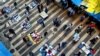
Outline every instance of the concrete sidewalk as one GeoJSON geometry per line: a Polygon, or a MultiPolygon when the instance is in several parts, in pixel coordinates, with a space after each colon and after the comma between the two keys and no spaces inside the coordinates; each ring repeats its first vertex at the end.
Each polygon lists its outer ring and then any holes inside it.
{"type": "Polygon", "coordinates": [[[17,1],[15,0],[0,0],[0,9],[4,7],[5,6],[11,5],[14,1],[17,1]],[[3,3],[3,1],[4,1],[4,2],[3,3]]]}

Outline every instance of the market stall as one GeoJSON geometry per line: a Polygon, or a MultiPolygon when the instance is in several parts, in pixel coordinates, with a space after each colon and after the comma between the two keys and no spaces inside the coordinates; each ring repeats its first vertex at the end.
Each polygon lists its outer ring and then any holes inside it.
{"type": "Polygon", "coordinates": [[[36,7],[37,7],[37,5],[33,0],[28,6],[32,9],[36,7]]]}
{"type": "Polygon", "coordinates": [[[34,44],[36,44],[42,41],[44,38],[41,38],[43,37],[39,34],[41,33],[36,32],[32,32],[30,33],[25,37],[29,38],[30,41],[34,44]]]}
{"type": "Polygon", "coordinates": [[[19,22],[21,20],[21,16],[17,14],[14,14],[13,16],[9,18],[8,22],[6,22],[6,27],[10,27],[15,24],[19,22]]]}
{"type": "Polygon", "coordinates": [[[52,46],[48,44],[46,44],[42,46],[39,51],[40,51],[41,55],[44,56],[45,56],[46,53],[46,56],[56,56],[57,52],[57,50],[52,46]]]}
{"type": "Polygon", "coordinates": [[[89,56],[93,56],[95,54],[96,50],[89,46],[90,45],[84,42],[81,42],[79,46],[77,47],[80,48],[83,52],[84,53],[89,56]]]}
{"type": "Polygon", "coordinates": [[[24,21],[21,25],[22,30],[26,30],[30,28],[31,26],[31,25],[28,21],[24,21]]]}
{"type": "Polygon", "coordinates": [[[40,16],[44,19],[46,19],[48,16],[48,14],[44,11],[43,10],[40,14],[40,16]]]}

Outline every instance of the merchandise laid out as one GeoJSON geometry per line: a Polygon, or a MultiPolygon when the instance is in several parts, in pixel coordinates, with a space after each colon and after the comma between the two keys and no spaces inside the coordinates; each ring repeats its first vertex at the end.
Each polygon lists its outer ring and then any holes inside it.
{"type": "Polygon", "coordinates": [[[20,19],[21,21],[21,17],[17,14],[16,14],[12,16],[6,24],[6,27],[10,27],[15,24],[19,22],[20,19]]]}
{"type": "Polygon", "coordinates": [[[78,47],[85,53],[89,55],[93,55],[92,56],[95,54],[96,50],[92,48],[87,44],[84,42],[82,42],[78,47]]]}
{"type": "Polygon", "coordinates": [[[48,15],[46,12],[42,11],[40,14],[41,17],[45,19],[46,17],[47,19],[48,15]]]}
{"type": "Polygon", "coordinates": [[[100,27],[100,24],[94,20],[100,21],[100,0],[8,0],[8,2],[3,5],[0,4],[0,56],[100,56],[100,28],[97,26],[99,25],[100,27]]]}
{"type": "Polygon", "coordinates": [[[42,52],[45,52],[46,51],[46,56],[55,56],[57,52],[57,50],[56,49],[54,49],[54,47],[51,46],[51,45],[45,44],[44,46],[41,47],[39,51],[41,52],[42,56],[45,56],[45,53],[42,53],[42,52]],[[45,49],[46,47],[47,49],[45,49]],[[45,50],[44,49],[45,49],[45,50]]]}
{"type": "Polygon", "coordinates": [[[32,43],[35,44],[36,44],[40,42],[44,39],[39,33],[33,32],[27,35],[27,36],[32,43]]]}

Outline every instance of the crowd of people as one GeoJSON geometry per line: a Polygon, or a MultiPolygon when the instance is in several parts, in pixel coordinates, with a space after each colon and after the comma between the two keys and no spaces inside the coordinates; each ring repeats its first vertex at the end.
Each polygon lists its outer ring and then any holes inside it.
{"type": "Polygon", "coordinates": [[[57,52],[51,45],[47,44],[44,45],[44,46],[39,49],[41,50],[39,50],[42,55],[43,56],[54,56],[57,52]]]}
{"type": "MultiPolygon", "coordinates": [[[[61,51],[62,49],[66,47],[67,43],[68,42],[60,42],[62,43],[58,43],[57,47],[58,45],[57,49],[56,49],[49,44],[46,44],[41,47],[40,50],[39,50],[42,55],[43,56],[55,56],[57,52],[61,51]]],[[[73,4],[72,5],[70,0],[62,0],[60,1],[62,8],[67,10],[67,14],[66,17],[68,15],[70,17],[74,15],[78,12],[80,11],[79,9],[79,11],[75,9],[77,7],[72,6],[73,4]]],[[[22,24],[21,26],[22,30],[26,30],[30,28],[31,26],[30,22],[29,24],[30,19],[29,15],[31,12],[30,11],[31,9],[29,5],[25,4],[25,13],[26,19],[22,24]]],[[[41,0],[34,0],[37,4],[37,9],[40,14],[42,11],[46,11],[44,12],[48,13],[48,7],[47,7],[50,3],[51,2],[56,2],[53,0],[44,0],[46,1],[46,5],[44,6],[41,2],[40,4],[41,0]]],[[[83,25],[82,24],[80,25],[76,28],[73,36],[73,40],[74,42],[78,42],[80,38],[80,34],[79,34],[83,28],[83,25]]],[[[93,35],[91,34],[95,31],[94,27],[95,29],[95,23],[91,22],[93,23],[89,23],[87,28],[87,32],[89,35],[93,35]]],[[[61,25],[62,21],[57,17],[55,17],[52,21],[53,23],[52,24],[56,29],[57,31],[57,28],[61,25]]],[[[73,28],[73,24],[71,23],[67,24],[65,24],[62,28],[63,32],[64,30],[65,32],[66,33],[73,28]]],[[[5,15],[6,19],[8,16],[7,16],[11,11],[11,7],[9,10],[9,7],[4,7],[2,10],[2,14],[5,15]]],[[[42,25],[42,27],[45,27],[46,26],[45,21],[45,19],[43,18],[39,18],[37,21],[37,23],[42,25]]],[[[38,34],[37,34],[34,32],[33,32],[29,34],[33,37],[32,38],[36,39],[37,42],[40,37],[41,39],[40,35],[41,36],[40,34],[38,38],[38,34]]],[[[33,44],[29,42],[31,41],[30,40],[26,38],[26,37],[22,35],[24,37],[22,38],[23,40],[26,44],[29,43],[28,46],[29,44],[29,46],[33,44]]],[[[8,30],[10,34],[12,34],[16,36],[17,34],[14,29],[10,28],[8,30]]],[[[94,38],[89,41],[93,44],[95,44],[95,43],[98,38],[98,36],[94,38]]],[[[80,22],[82,22],[86,17],[86,15],[82,15],[80,18],[80,22]]],[[[9,36],[9,34],[5,34],[4,32],[4,36],[8,38],[10,40],[12,40],[12,37],[9,36]]],[[[15,3],[13,4],[16,10],[17,9],[18,9],[17,5],[19,4],[17,2],[13,2],[15,3]]],[[[48,31],[45,31],[44,33],[44,37],[46,37],[47,39],[48,35],[48,31]]],[[[35,56],[34,53],[30,52],[29,51],[30,56],[35,56]]],[[[81,52],[76,53],[78,54],[74,54],[80,56],[81,52]]],[[[62,53],[61,56],[65,56],[65,53],[62,53]]]]}
{"type": "MultiPolygon", "coordinates": [[[[40,48],[40,50],[39,50],[42,56],[54,56],[58,53],[56,52],[60,52],[63,48],[65,48],[67,44],[67,42],[62,42],[57,44],[57,48],[55,48],[49,44],[47,43],[40,48]]],[[[62,53],[61,56],[65,56],[65,53],[62,53]]]]}

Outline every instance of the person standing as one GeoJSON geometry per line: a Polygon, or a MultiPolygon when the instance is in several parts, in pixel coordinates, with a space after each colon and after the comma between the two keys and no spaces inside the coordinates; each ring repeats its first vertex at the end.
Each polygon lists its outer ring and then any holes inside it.
{"type": "Polygon", "coordinates": [[[17,8],[17,2],[14,2],[14,6],[16,10],[17,8]]]}
{"type": "Polygon", "coordinates": [[[3,7],[1,10],[1,12],[3,15],[7,13],[6,12],[3,7]]]}
{"type": "Polygon", "coordinates": [[[47,36],[48,34],[47,30],[45,33],[44,31],[44,36],[47,36]]]}
{"type": "Polygon", "coordinates": [[[92,35],[93,31],[94,33],[94,28],[91,28],[89,34],[90,35],[92,35]]]}
{"type": "Polygon", "coordinates": [[[79,26],[75,29],[76,34],[77,33],[80,33],[81,30],[79,26]]]}
{"type": "Polygon", "coordinates": [[[80,38],[79,33],[75,32],[75,34],[73,36],[73,42],[76,43],[80,38]]]}
{"type": "Polygon", "coordinates": [[[59,42],[58,45],[57,51],[60,51],[61,47],[61,44],[59,42]]]}
{"type": "Polygon", "coordinates": [[[66,30],[66,29],[68,26],[66,23],[62,28],[62,30],[66,30]]]}
{"type": "Polygon", "coordinates": [[[91,44],[93,44],[93,46],[100,37],[97,35],[97,36],[90,40],[91,44]]]}
{"type": "Polygon", "coordinates": [[[23,36],[23,40],[26,44],[27,43],[27,39],[24,37],[23,36]]]}
{"type": "Polygon", "coordinates": [[[41,11],[40,5],[39,4],[37,7],[39,14],[41,11]]]}
{"type": "Polygon", "coordinates": [[[85,16],[83,14],[80,18],[80,22],[82,22],[85,18],[85,16]]]}
{"type": "Polygon", "coordinates": [[[26,10],[25,12],[25,16],[28,17],[29,15],[29,14],[26,10]]]}
{"type": "Polygon", "coordinates": [[[26,17],[27,21],[29,21],[31,19],[28,17],[26,17]]]}
{"type": "Polygon", "coordinates": [[[59,27],[61,23],[61,20],[57,18],[56,17],[53,21],[54,26],[59,27]]]}
{"type": "Polygon", "coordinates": [[[62,42],[61,47],[64,48],[66,46],[67,42],[62,42]]]}
{"type": "Polygon", "coordinates": [[[41,4],[40,3],[37,7],[37,8],[40,14],[43,10],[43,5],[41,4]]]}
{"type": "Polygon", "coordinates": [[[25,15],[28,22],[30,20],[29,15],[30,14],[26,11],[25,10],[25,15]]]}
{"type": "Polygon", "coordinates": [[[42,18],[38,20],[37,23],[41,24],[43,28],[44,26],[45,28],[44,18],[43,20],[42,18]]]}
{"type": "Polygon", "coordinates": [[[15,30],[10,28],[9,31],[9,33],[16,35],[15,30]]]}
{"type": "Polygon", "coordinates": [[[47,38],[48,32],[46,30],[44,33],[44,37],[47,38]]]}
{"type": "Polygon", "coordinates": [[[3,17],[8,18],[8,15],[6,14],[3,15],[5,16],[3,17]]]}
{"type": "Polygon", "coordinates": [[[45,27],[44,21],[42,24],[43,27],[45,27]]]}
{"type": "Polygon", "coordinates": [[[30,11],[30,7],[26,4],[25,3],[25,8],[28,13],[30,12],[29,9],[30,11]]]}
{"type": "Polygon", "coordinates": [[[79,30],[77,29],[75,29],[75,33],[79,33],[79,30]]]}
{"type": "Polygon", "coordinates": [[[93,32],[94,30],[95,29],[90,26],[88,26],[87,29],[87,34],[88,32],[90,36],[93,32]]]}
{"type": "Polygon", "coordinates": [[[66,10],[68,10],[67,15],[68,13],[69,18],[70,17],[75,14],[75,12],[72,7],[70,7],[66,10]]]}
{"type": "Polygon", "coordinates": [[[67,31],[72,29],[73,24],[71,23],[69,24],[68,25],[68,26],[66,30],[67,30],[67,31]]]}
{"type": "Polygon", "coordinates": [[[44,11],[47,13],[48,13],[48,9],[45,5],[44,11]]]}

